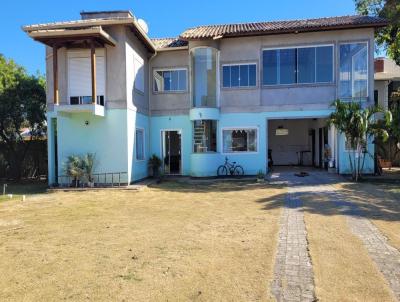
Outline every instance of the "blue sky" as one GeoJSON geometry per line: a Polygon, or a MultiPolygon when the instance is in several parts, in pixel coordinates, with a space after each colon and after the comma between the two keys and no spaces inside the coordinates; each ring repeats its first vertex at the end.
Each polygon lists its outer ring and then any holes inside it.
{"type": "Polygon", "coordinates": [[[44,46],[31,40],[21,29],[21,25],[80,19],[79,11],[130,9],[137,17],[145,19],[149,25],[151,37],[170,37],[177,36],[186,28],[198,25],[240,22],[278,20],[332,16],[354,14],[355,10],[353,0],[255,0],[240,1],[234,0],[216,0],[186,1],[178,0],[160,1],[96,0],[66,0],[62,1],[46,0],[9,0],[3,2],[0,14],[0,33],[2,40],[0,47],[0,52],[7,57],[12,58],[18,63],[26,67],[29,72],[34,73],[39,70],[41,74],[45,72],[44,54],[44,46]]]}

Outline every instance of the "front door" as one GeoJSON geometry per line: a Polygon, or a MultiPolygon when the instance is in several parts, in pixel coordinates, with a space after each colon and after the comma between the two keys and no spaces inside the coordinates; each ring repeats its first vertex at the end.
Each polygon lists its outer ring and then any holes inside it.
{"type": "Polygon", "coordinates": [[[163,170],[165,174],[169,174],[176,175],[181,174],[181,132],[177,130],[166,130],[162,132],[162,152],[163,166],[163,170]]]}

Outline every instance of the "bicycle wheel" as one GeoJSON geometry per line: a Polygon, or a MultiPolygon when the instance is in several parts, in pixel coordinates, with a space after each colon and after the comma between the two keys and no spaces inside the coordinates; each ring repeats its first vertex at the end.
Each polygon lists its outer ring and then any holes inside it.
{"type": "Polygon", "coordinates": [[[222,176],[227,176],[228,174],[228,170],[227,170],[226,166],[222,165],[218,167],[217,172],[217,176],[221,177],[222,176]]]}
{"type": "Polygon", "coordinates": [[[239,165],[235,167],[233,173],[234,176],[243,176],[244,174],[244,169],[242,168],[243,167],[239,165]]]}

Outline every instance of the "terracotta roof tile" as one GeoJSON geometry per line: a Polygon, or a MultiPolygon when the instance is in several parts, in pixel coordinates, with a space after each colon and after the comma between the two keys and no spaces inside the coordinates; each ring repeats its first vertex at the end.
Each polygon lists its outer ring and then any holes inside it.
{"type": "Polygon", "coordinates": [[[312,19],[281,21],[261,22],[216,25],[200,26],[188,29],[181,34],[180,38],[185,40],[196,39],[208,39],[221,36],[228,37],[269,34],[290,32],[297,31],[315,31],[333,29],[368,27],[381,27],[387,25],[387,21],[381,18],[368,16],[354,15],[356,16],[348,16],[332,17],[312,19]]]}

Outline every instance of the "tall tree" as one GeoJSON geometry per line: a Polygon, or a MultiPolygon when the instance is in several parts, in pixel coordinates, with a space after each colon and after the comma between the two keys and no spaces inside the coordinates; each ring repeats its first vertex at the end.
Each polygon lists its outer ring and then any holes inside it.
{"type": "Polygon", "coordinates": [[[359,13],[365,15],[371,15],[381,17],[387,19],[389,23],[387,27],[383,28],[377,30],[376,35],[376,41],[378,45],[385,48],[389,57],[393,59],[400,66],[400,0],[355,0],[356,8],[359,13]]]}
{"type": "Polygon", "coordinates": [[[36,76],[29,75],[24,68],[18,65],[12,60],[7,60],[4,56],[0,54],[0,142],[2,146],[2,152],[12,172],[13,176],[17,179],[21,178],[22,168],[22,164],[28,151],[32,141],[42,135],[46,127],[45,111],[46,107],[45,80],[41,75],[36,76]],[[22,138],[21,132],[22,128],[28,128],[30,131],[30,139],[22,138]]]}

